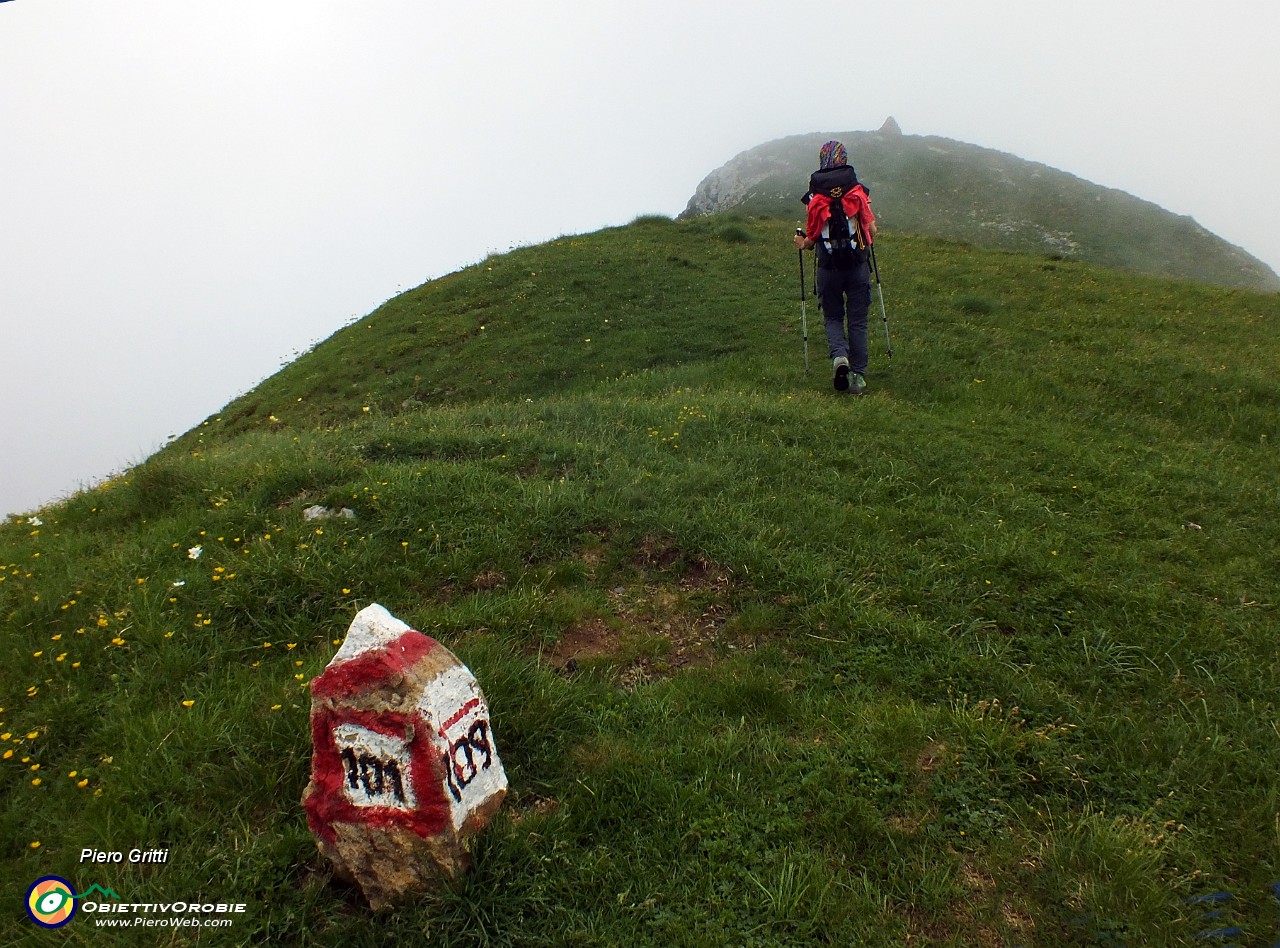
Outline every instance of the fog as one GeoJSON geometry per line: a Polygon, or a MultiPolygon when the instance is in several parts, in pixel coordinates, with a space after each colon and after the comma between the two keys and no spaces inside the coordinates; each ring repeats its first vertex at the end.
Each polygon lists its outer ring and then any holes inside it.
{"type": "Polygon", "coordinates": [[[314,343],[403,290],[513,246],[682,210],[703,176],[746,148],[797,133],[877,128],[891,114],[908,134],[942,135],[1014,153],[1193,216],[1210,230],[1280,269],[1280,194],[1272,179],[1280,154],[1272,97],[1280,79],[1272,38],[1280,32],[1280,7],[1263,2],[1038,4],[984,0],[956,6],[925,2],[802,8],[782,2],[491,3],[473,7],[392,0],[256,0],[194,5],[162,0],[0,0],[0,215],[7,243],[0,261],[0,513],[27,511],[145,458],[169,437],[194,426],[314,343]]]}

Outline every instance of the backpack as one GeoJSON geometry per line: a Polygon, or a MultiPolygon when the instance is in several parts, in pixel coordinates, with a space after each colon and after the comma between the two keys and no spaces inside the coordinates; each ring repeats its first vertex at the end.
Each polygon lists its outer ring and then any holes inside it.
{"type": "Polygon", "coordinates": [[[852,225],[847,216],[841,196],[833,195],[830,200],[830,217],[826,225],[823,242],[829,258],[831,267],[838,270],[848,270],[853,268],[856,261],[854,252],[857,246],[857,242],[852,225]]]}
{"type": "Polygon", "coordinates": [[[840,270],[853,269],[865,254],[856,223],[849,220],[843,202],[844,197],[860,186],[865,193],[865,187],[860,185],[852,166],[842,166],[838,168],[816,172],[810,177],[810,192],[802,199],[806,205],[811,197],[819,195],[827,199],[830,215],[823,227],[822,239],[820,244],[825,260],[820,260],[820,265],[840,270]]]}

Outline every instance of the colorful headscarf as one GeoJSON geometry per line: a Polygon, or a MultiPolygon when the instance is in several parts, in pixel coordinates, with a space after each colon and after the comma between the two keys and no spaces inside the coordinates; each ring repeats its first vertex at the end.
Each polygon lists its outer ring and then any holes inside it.
{"type": "Polygon", "coordinates": [[[847,165],[847,153],[844,145],[838,141],[830,141],[823,145],[820,151],[820,170],[826,170],[847,165]]]}

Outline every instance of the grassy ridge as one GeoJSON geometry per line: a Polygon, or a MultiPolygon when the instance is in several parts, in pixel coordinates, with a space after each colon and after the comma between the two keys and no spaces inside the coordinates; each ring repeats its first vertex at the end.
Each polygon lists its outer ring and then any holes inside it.
{"type": "MultiPolygon", "coordinates": [[[[1204,927],[1186,897],[1232,889],[1232,917],[1261,945],[1277,928],[1266,885],[1277,880],[1275,569],[1277,298],[1125,276],[1070,263],[887,235],[879,252],[896,354],[891,364],[874,338],[870,396],[857,401],[831,394],[816,307],[808,306],[813,375],[802,374],[797,265],[786,222],[715,218],[677,223],[655,219],[500,256],[401,296],[341,332],[116,482],[0,527],[1,706],[0,825],[13,937],[30,937],[19,896],[41,874],[110,885],[131,901],[220,896],[252,905],[222,940],[379,945],[408,929],[440,944],[901,944],[1182,944],[1204,927]],[[326,665],[356,608],[374,600],[450,646],[481,678],[514,792],[504,813],[478,843],[478,870],[460,886],[371,920],[356,896],[329,881],[297,805],[309,770],[306,683],[326,665]],[[80,848],[169,847],[165,867],[80,867],[80,848]],[[303,522],[310,503],[352,506],[356,521],[303,522]]],[[[112,942],[80,917],[58,939],[112,942]]]]}

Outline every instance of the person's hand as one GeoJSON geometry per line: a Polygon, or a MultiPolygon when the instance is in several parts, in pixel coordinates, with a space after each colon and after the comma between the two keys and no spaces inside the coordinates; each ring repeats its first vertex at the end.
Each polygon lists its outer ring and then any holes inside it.
{"type": "Polygon", "coordinates": [[[807,240],[803,234],[798,233],[794,235],[794,243],[797,249],[804,250],[808,249],[807,240]]]}

